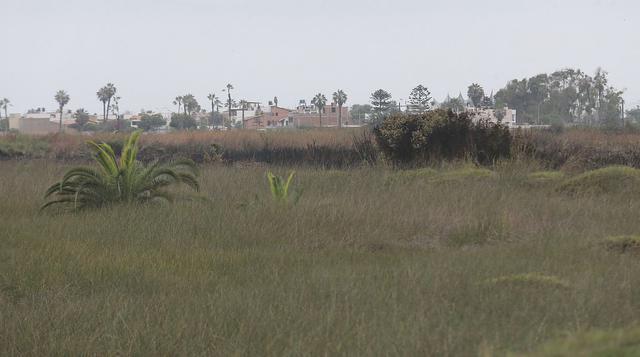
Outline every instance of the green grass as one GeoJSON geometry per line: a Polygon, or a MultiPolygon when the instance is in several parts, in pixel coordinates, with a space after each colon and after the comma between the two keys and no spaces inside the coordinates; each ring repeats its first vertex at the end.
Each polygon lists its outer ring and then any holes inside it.
{"type": "Polygon", "coordinates": [[[563,182],[559,189],[560,191],[577,195],[584,195],[613,193],[622,194],[640,194],[640,170],[634,168],[623,166],[612,166],[608,167],[586,172],[577,176],[570,178],[563,182]]]}
{"type": "MultiPolygon", "coordinates": [[[[630,254],[612,254],[601,246],[604,237],[639,234],[638,197],[617,192],[574,196],[526,186],[498,172],[457,180],[402,180],[387,185],[390,172],[380,168],[328,171],[297,168],[296,182],[305,192],[295,207],[273,204],[265,177],[266,169],[282,173],[294,168],[248,166],[244,167],[203,166],[202,192],[211,202],[180,202],[174,205],[128,206],[65,215],[43,214],[38,212],[44,190],[68,168],[61,165],[39,161],[0,163],[0,355],[371,355],[476,356],[490,350],[492,355],[536,353],[546,342],[577,331],[622,329],[640,322],[640,259],[630,254]],[[571,288],[557,289],[545,279],[562,282],[571,288]],[[504,283],[504,277],[516,277],[517,283],[504,283]],[[489,287],[484,281],[501,281],[489,287]]],[[[436,174],[459,176],[448,171],[436,174]]]]}
{"type": "Polygon", "coordinates": [[[529,357],[543,356],[566,357],[584,356],[595,357],[632,357],[640,355],[640,328],[619,329],[612,331],[604,331],[598,330],[578,333],[554,340],[546,344],[537,351],[528,355],[529,357]]]}

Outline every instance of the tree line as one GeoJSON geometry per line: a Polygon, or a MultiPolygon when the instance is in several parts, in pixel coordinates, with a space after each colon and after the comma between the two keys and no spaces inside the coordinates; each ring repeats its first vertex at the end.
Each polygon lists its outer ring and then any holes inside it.
{"type": "MultiPolygon", "coordinates": [[[[494,94],[487,95],[480,84],[472,83],[467,89],[467,99],[460,93],[456,98],[447,96],[441,104],[434,100],[427,86],[419,84],[411,90],[404,106],[393,98],[387,90],[379,89],[371,92],[369,104],[352,104],[350,117],[361,123],[366,121],[377,125],[386,117],[396,112],[420,114],[435,108],[449,109],[457,113],[465,111],[468,107],[483,108],[493,108],[497,117],[503,117],[505,107],[516,110],[519,123],[543,124],[568,123],[603,126],[616,126],[622,122],[624,112],[632,121],[640,122],[640,107],[624,111],[623,92],[610,85],[607,72],[601,69],[590,75],[578,69],[564,69],[548,74],[541,74],[528,78],[512,80],[494,94]]],[[[227,98],[220,98],[214,92],[206,95],[211,108],[206,122],[199,124],[205,126],[233,126],[229,116],[225,117],[220,113],[220,105],[242,113],[242,120],[239,127],[244,127],[244,114],[250,103],[244,99],[236,100],[232,97],[233,85],[228,83],[223,91],[227,98]]],[[[112,130],[126,129],[130,123],[120,121],[119,98],[115,84],[108,83],[96,92],[97,99],[102,103],[102,122],[97,124],[101,129],[112,130]],[[107,123],[111,113],[117,119],[115,125],[107,123]]],[[[199,127],[194,114],[207,114],[193,94],[176,96],[172,103],[178,108],[170,119],[170,126],[176,129],[191,129],[199,127]]],[[[142,112],[140,126],[149,131],[167,124],[162,116],[142,112]]],[[[89,114],[83,108],[76,110],[74,115],[76,122],[71,126],[80,130],[97,129],[89,121],[89,114]]],[[[336,90],[332,96],[333,104],[338,107],[338,126],[343,127],[342,109],[349,97],[343,90],[336,90]]],[[[320,126],[328,99],[323,93],[317,93],[310,102],[319,114],[320,126]]],[[[62,120],[63,110],[70,100],[70,96],[63,89],[54,95],[60,113],[59,128],[63,130],[62,120]]],[[[11,104],[10,99],[4,98],[0,100],[0,119],[4,111],[4,120],[0,120],[0,129],[7,130],[7,109],[11,104]]],[[[273,103],[278,107],[278,98],[274,97],[273,103]]]]}

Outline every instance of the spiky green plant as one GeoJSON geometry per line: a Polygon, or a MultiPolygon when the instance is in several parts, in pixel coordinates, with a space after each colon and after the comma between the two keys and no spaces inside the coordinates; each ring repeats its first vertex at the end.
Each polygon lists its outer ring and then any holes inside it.
{"type": "Polygon", "coordinates": [[[274,201],[279,202],[287,203],[289,202],[296,203],[299,199],[301,193],[299,190],[295,190],[291,191],[291,186],[293,179],[295,175],[295,171],[292,171],[289,175],[286,180],[282,176],[274,175],[271,171],[267,172],[267,177],[269,184],[270,190],[274,201]]]}
{"type": "Polygon", "coordinates": [[[142,131],[136,131],[129,136],[123,147],[121,157],[117,159],[112,147],[105,143],[98,143],[91,141],[87,143],[94,153],[94,158],[98,165],[98,169],[91,167],[79,167],[73,168],[66,173],[60,182],[54,184],[45,192],[45,199],[54,198],[44,204],[41,209],[56,205],[63,205],[70,206],[75,210],[86,208],[96,208],[118,203],[143,203],[157,201],[173,201],[174,195],[166,190],[169,186],[184,184],[196,191],[200,190],[197,179],[198,171],[194,163],[190,160],[182,160],[167,164],[154,163],[149,165],[145,165],[136,160],[138,152],[138,141],[142,131]]]}

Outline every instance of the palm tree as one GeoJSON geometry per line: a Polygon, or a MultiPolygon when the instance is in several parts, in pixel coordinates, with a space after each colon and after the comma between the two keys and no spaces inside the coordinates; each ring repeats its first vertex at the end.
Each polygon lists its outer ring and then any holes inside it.
{"type": "Polygon", "coordinates": [[[0,100],[0,109],[4,109],[5,119],[8,119],[7,109],[10,104],[10,100],[6,98],[2,98],[4,99],[0,100]]]}
{"type": "Polygon", "coordinates": [[[183,101],[183,97],[181,96],[177,96],[173,102],[173,104],[178,106],[177,114],[178,113],[179,115],[181,107],[183,101]]]}
{"type": "Polygon", "coordinates": [[[100,88],[96,94],[98,98],[103,104],[103,114],[104,122],[108,121],[108,116],[111,104],[111,100],[116,93],[117,89],[112,83],[108,83],[105,87],[100,88]]]}
{"type": "Polygon", "coordinates": [[[96,93],[98,99],[102,102],[103,106],[103,121],[107,122],[106,121],[106,108],[108,99],[105,87],[101,87],[96,93]]]}
{"type": "Polygon", "coordinates": [[[63,90],[59,90],[54,97],[57,102],[59,106],[60,113],[59,126],[59,131],[61,134],[63,130],[62,121],[63,111],[64,107],[70,100],[70,96],[63,90]]]}
{"type": "Polygon", "coordinates": [[[341,128],[342,126],[342,108],[345,103],[346,103],[347,99],[347,94],[342,90],[338,90],[338,91],[333,93],[333,99],[334,103],[338,106],[338,127],[341,128]]]}
{"type": "MultiPolygon", "coordinates": [[[[227,83],[227,90],[226,88],[227,96],[227,108],[229,111],[229,121],[231,121],[231,107],[233,103],[231,100],[231,90],[234,89],[233,86],[233,84],[229,83],[227,83]]],[[[223,89],[222,91],[224,92],[225,90],[223,89]]],[[[245,124],[243,123],[242,123],[243,125],[245,124]]]]}
{"type": "MultiPolygon", "coordinates": [[[[5,130],[9,130],[9,119],[7,113],[7,107],[9,106],[10,102],[10,100],[6,98],[2,98],[4,99],[0,99],[0,109],[4,109],[5,117],[5,118],[7,121],[7,129],[5,130]]],[[[1,111],[0,113],[0,120],[1,118],[1,111]]],[[[0,130],[2,130],[1,127],[0,130]]]]}
{"type": "Polygon", "coordinates": [[[108,117],[112,99],[115,95],[117,90],[115,86],[111,83],[108,83],[105,88],[105,93],[107,97],[107,110],[106,112],[105,123],[108,119],[108,117]]]}
{"type": "Polygon", "coordinates": [[[321,128],[322,126],[322,113],[326,105],[327,100],[324,94],[319,93],[312,99],[311,104],[313,105],[318,109],[319,115],[319,122],[321,128]]]}
{"type": "MultiPolygon", "coordinates": [[[[215,118],[214,114],[215,110],[216,102],[219,102],[219,100],[217,96],[213,93],[209,93],[211,94],[208,94],[207,98],[211,103],[211,117],[214,118],[215,118]]],[[[211,122],[210,124],[212,124],[211,122]]],[[[214,122],[213,124],[215,124],[214,122]]]]}
{"type": "Polygon", "coordinates": [[[183,106],[184,114],[187,115],[191,116],[193,112],[199,112],[201,108],[196,99],[192,94],[187,94],[185,95],[184,95],[182,100],[183,102],[183,106]]]}
{"type": "Polygon", "coordinates": [[[135,131],[126,141],[118,160],[111,146],[105,143],[98,144],[92,141],[88,142],[89,147],[94,151],[94,159],[98,165],[98,169],[91,167],[79,167],[73,168],[66,173],[60,182],[54,184],[45,192],[45,200],[54,195],[56,197],[45,203],[41,209],[55,205],[59,205],[76,210],[88,208],[98,208],[120,203],[144,203],[162,201],[173,202],[174,196],[165,189],[176,184],[184,184],[196,191],[200,190],[197,178],[198,172],[194,163],[189,160],[178,161],[167,165],[156,163],[146,166],[135,159],[139,150],[138,143],[141,131],[135,131]]]}

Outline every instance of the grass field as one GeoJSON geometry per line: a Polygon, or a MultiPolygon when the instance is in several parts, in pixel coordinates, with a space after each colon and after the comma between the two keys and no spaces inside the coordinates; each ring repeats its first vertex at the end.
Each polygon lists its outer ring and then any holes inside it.
{"type": "MultiPolygon", "coordinates": [[[[298,204],[288,207],[272,203],[265,178],[266,166],[203,166],[201,194],[211,202],[193,201],[161,206],[129,206],[72,214],[38,213],[44,190],[64,173],[65,164],[35,160],[0,162],[0,355],[326,355],[369,355],[485,356],[530,353],[554,338],[595,330],[615,331],[636,326],[640,320],[640,261],[637,255],[607,249],[608,237],[640,234],[640,197],[634,190],[581,194],[560,192],[562,174],[538,173],[535,164],[503,163],[489,171],[458,167],[396,173],[383,168],[354,169],[342,171],[299,169],[295,183],[305,190],[298,204]]],[[[283,175],[288,168],[270,168],[283,175]]]]}

